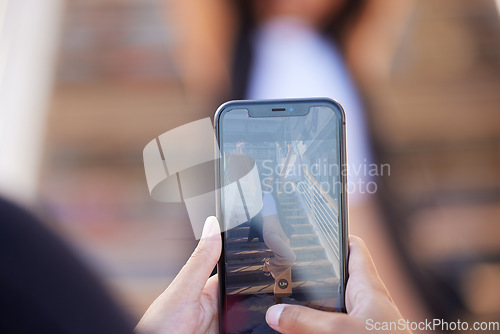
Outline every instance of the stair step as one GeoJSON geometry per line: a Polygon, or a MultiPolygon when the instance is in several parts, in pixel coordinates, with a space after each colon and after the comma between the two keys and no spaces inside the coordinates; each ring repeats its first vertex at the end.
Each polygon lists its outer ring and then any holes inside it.
{"type": "Polygon", "coordinates": [[[305,215],[287,215],[286,218],[289,219],[306,219],[309,218],[305,215]]]}
{"type": "MultiPolygon", "coordinates": [[[[245,226],[239,226],[230,230],[229,231],[229,237],[231,238],[235,238],[248,237],[249,231],[250,229],[249,225],[245,226]]],[[[312,234],[314,233],[314,229],[312,225],[313,224],[308,223],[306,224],[293,224],[294,232],[294,234],[312,234]]]]}
{"type": "Polygon", "coordinates": [[[292,206],[286,207],[282,207],[282,211],[287,212],[289,212],[300,211],[304,209],[300,206],[298,205],[294,205],[292,206]]]}
{"type": "MultiPolygon", "coordinates": [[[[313,290],[316,292],[329,293],[337,294],[337,288],[339,283],[339,279],[334,277],[327,278],[321,278],[313,280],[292,281],[292,287],[293,293],[304,293],[313,290]]],[[[273,283],[269,283],[253,285],[240,285],[232,286],[227,288],[227,293],[231,295],[232,294],[240,294],[245,295],[254,294],[273,293],[274,281],[273,283]]]]}
{"type": "Polygon", "coordinates": [[[297,206],[299,202],[297,201],[281,201],[278,203],[282,206],[280,207],[289,206],[297,206]]]}
{"type": "MultiPolygon", "coordinates": [[[[228,251],[226,254],[226,263],[229,265],[261,265],[264,258],[272,257],[273,253],[270,249],[265,249],[263,250],[238,250],[228,251]]],[[[326,254],[322,246],[312,246],[310,247],[296,247],[292,249],[296,256],[297,262],[304,261],[308,261],[314,259],[327,259],[326,254]]]]}
{"type": "MultiPolygon", "coordinates": [[[[240,285],[247,284],[255,285],[258,282],[268,282],[274,284],[274,279],[270,276],[264,276],[262,269],[262,264],[257,265],[247,265],[243,266],[239,265],[230,265],[226,266],[227,275],[226,276],[226,284],[229,286],[240,284],[240,285]]],[[[329,260],[325,259],[323,260],[316,260],[297,262],[292,268],[292,281],[310,280],[313,279],[334,277],[333,265],[329,260]]]]}
{"type": "MultiPolygon", "coordinates": [[[[239,238],[228,238],[225,245],[228,250],[239,249],[237,250],[257,249],[261,249],[265,250],[267,247],[264,242],[260,242],[256,239],[254,239],[250,242],[247,242],[247,237],[241,237],[239,238]]],[[[298,247],[319,245],[318,235],[314,234],[294,234],[291,238],[291,247],[298,247]]]]}
{"type": "Polygon", "coordinates": [[[303,219],[289,219],[288,216],[285,216],[285,220],[286,220],[288,224],[292,225],[294,228],[297,224],[298,225],[310,224],[309,220],[307,216],[304,216],[303,219]]]}
{"type": "Polygon", "coordinates": [[[304,215],[285,215],[285,218],[288,223],[289,224],[293,226],[297,225],[298,224],[309,224],[309,220],[308,216],[304,215]]]}

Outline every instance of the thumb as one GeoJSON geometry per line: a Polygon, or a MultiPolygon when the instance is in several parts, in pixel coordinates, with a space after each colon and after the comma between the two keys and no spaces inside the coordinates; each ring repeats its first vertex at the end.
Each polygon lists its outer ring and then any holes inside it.
{"type": "Polygon", "coordinates": [[[221,253],[221,240],[219,223],[216,217],[211,216],[206,219],[201,238],[196,248],[187,262],[171,284],[172,288],[175,293],[180,295],[184,298],[198,298],[200,295],[210,275],[218,261],[221,253]]]}
{"type": "Polygon", "coordinates": [[[333,312],[322,311],[303,306],[295,305],[278,304],[269,308],[266,314],[266,322],[275,330],[284,334],[307,333],[330,333],[350,333],[354,334],[367,332],[363,322],[358,319],[350,317],[346,314],[333,312]]]}

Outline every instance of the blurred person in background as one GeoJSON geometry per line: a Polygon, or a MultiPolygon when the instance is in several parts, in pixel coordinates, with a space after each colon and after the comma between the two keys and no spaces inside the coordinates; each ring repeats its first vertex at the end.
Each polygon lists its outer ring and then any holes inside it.
{"type": "Polygon", "coordinates": [[[176,47],[177,63],[187,94],[195,99],[215,100],[234,99],[259,99],[313,97],[329,97],[339,101],[346,111],[347,124],[348,160],[349,170],[351,188],[350,205],[354,205],[366,201],[366,182],[371,178],[356,169],[374,162],[364,103],[356,82],[376,80],[385,75],[399,37],[398,32],[387,33],[388,27],[397,28],[406,18],[412,1],[388,1],[378,5],[376,1],[355,0],[275,1],[227,1],[216,0],[199,8],[188,1],[169,3],[168,17],[178,28],[178,37],[176,47]],[[376,39],[377,47],[370,49],[372,39],[376,39]],[[383,28],[376,24],[381,20],[387,21],[383,28]]]}
{"type": "Polygon", "coordinates": [[[367,170],[376,162],[372,147],[369,121],[365,108],[366,104],[360,87],[381,83],[389,74],[390,64],[413,5],[411,0],[369,1],[358,0],[272,1],[247,0],[233,1],[218,0],[202,4],[186,1],[169,2],[168,20],[178,29],[178,40],[175,58],[188,96],[197,101],[204,101],[207,113],[225,99],[257,99],[323,96],[332,98],[340,102],[346,112],[347,153],[349,193],[350,230],[364,238],[374,251],[374,257],[396,300],[405,312],[416,318],[424,318],[419,303],[407,276],[403,271],[389,237],[369,186],[377,181],[374,176],[368,175],[367,170]]]}
{"type": "MultiPolygon", "coordinates": [[[[405,212],[420,213],[413,221],[392,220],[400,229],[400,242],[415,251],[422,265],[414,269],[437,284],[437,290],[422,289],[422,294],[435,296],[451,290],[450,304],[433,303],[433,307],[449,314],[450,305],[464,308],[473,315],[498,315],[498,265],[494,262],[465,265],[463,259],[492,260],[488,253],[497,250],[498,182],[498,70],[499,20],[494,1],[419,1],[414,12],[410,1],[388,0],[368,0],[355,7],[342,34],[325,32],[326,39],[336,46],[369,112],[373,112],[374,93],[381,93],[376,104],[377,118],[378,140],[383,139],[395,172],[390,179],[398,193],[388,199],[405,212]],[[456,293],[465,289],[472,301],[460,306],[456,293]],[[424,199],[425,211],[413,205],[424,199]],[[394,81],[384,86],[391,70],[394,81]],[[411,11],[411,29],[405,30],[409,17],[411,11]],[[442,191],[449,191],[452,198],[442,196],[442,191]],[[398,59],[393,61],[398,46],[398,59]]],[[[90,174],[77,183],[76,175],[88,170],[87,160],[105,167],[113,176],[126,168],[114,154],[136,157],[143,142],[171,127],[212,114],[222,100],[245,97],[246,90],[235,87],[248,81],[252,50],[242,37],[261,23],[250,22],[250,3],[222,0],[204,2],[155,0],[150,2],[72,0],[66,3],[73,14],[66,20],[74,27],[63,43],[79,59],[105,59],[105,63],[92,63],[87,74],[79,61],[66,64],[66,76],[81,72],[93,94],[60,81],[47,133],[54,136],[46,145],[47,166],[42,178],[45,195],[59,196],[59,211],[72,212],[74,219],[61,219],[75,227],[82,223],[80,212],[92,213],[82,221],[91,221],[105,248],[95,247],[82,227],[72,232],[96,254],[120,250],[131,259],[129,250],[145,250],[136,262],[142,265],[147,258],[153,268],[173,261],[162,257],[153,262],[154,254],[169,254],[164,250],[149,251],[140,241],[146,237],[137,232],[154,231],[155,237],[162,234],[147,224],[158,210],[151,210],[149,194],[145,190],[141,209],[147,207],[148,215],[136,215],[137,223],[133,233],[122,223],[143,187],[143,171],[122,174],[117,178],[125,187],[107,182],[109,175],[90,174]],[[172,51],[188,102],[172,106],[170,99],[154,100],[155,96],[168,94],[163,85],[156,95],[151,87],[117,89],[116,81],[103,83],[96,79],[95,73],[116,73],[116,68],[134,72],[143,65],[156,76],[160,72],[153,59],[141,56],[145,46],[162,47],[163,36],[143,27],[153,21],[142,9],[159,12],[155,6],[162,1],[167,5],[168,25],[175,27],[172,51]],[[110,213],[115,217],[113,229],[103,228],[110,213]],[[108,150],[90,156],[80,154],[104,147],[108,150]],[[119,246],[109,237],[123,236],[129,234],[119,246]],[[236,54],[248,55],[247,66],[242,65],[236,54]],[[130,122],[117,121],[116,115],[125,115],[130,122]],[[122,19],[128,15],[140,16],[141,20],[122,19]],[[56,166],[63,161],[66,177],[56,166]],[[122,198],[126,188],[133,199],[122,198]],[[104,196],[101,189],[115,190],[104,196]],[[81,49],[82,38],[90,44],[81,49]],[[82,136],[78,142],[69,133],[82,136]],[[197,107],[198,115],[187,115],[197,107]],[[66,185],[65,191],[56,190],[62,184],[66,185]],[[124,48],[121,43],[130,43],[133,47],[124,48]],[[114,205],[105,204],[109,197],[114,205]],[[96,118],[103,123],[96,127],[96,118]]],[[[33,201],[37,197],[36,188],[45,116],[42,112],[52,66],[47,60],[52,52],[58,24],[59,0],[49,0],[39,4],[18,0],[6,0],[0,6],[1,44],[0,71],[3,75],[0,120],[2,147],[1,185],[5,194],[33,201]],[[24,112],[25,108],[34,110],[35,114],[24,112]],[[8,7],[16,12],[1,11],[8,7]],[[6,32],[15,33],[4,39],[6,32]]],[[[364,237],[373,253],[382,277],[405,314],[414,309],[418,299],[406,296],[409,281],[394,262],[394,250],[386,246],[391,244],[374,212],[369,210],[372,196],[366,196],[370,199],[350,213],[351,230],[364,237]]],[[[141,315],[154,294],[145,292],[154,284],[145,279],[134,297],[134,306],[141,315]]],[[[130,270],[135,265],[110,257],[104,268],[110,272],[121,266],[130,270]]],[[[64,234],[70,225],[55,226],[64,234]]],[[[148,245],[166,244],[163,239],[154,244],[148,237],[148,245]]],[[[375,123],[373,118],[365,123],[370,129],[375,123]]],[[[168,65],[162,53],[156,57],[168,65]]],[[[165,222],[165,210],[157,218],[165,222]]],[[[179,237],[168,241],[177,246],[179,237]]],[[[159,286],[168,280],[162,277],[159,286]]],[[[127,286],[127,295],[134,289],[127,286]]]]}

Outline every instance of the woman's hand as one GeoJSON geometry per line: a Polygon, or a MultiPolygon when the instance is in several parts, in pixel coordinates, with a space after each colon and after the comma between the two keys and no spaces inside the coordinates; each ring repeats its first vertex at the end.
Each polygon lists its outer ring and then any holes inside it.
{"type": "Polygon", "coordinates": [[[218,333],[218,280],[217,275],[209,277],[221,254],[221,241],[219,224],[215,217],[208,217],[205,223],[200,242],[188,261],[170,285],[150,306],[136,327],[137,333],[218,333]]]}
{"type": "MultiPolygon", "coordinates": [[[[403,319],[377,272],[370,255],[363,241],[356,237],[350,236],[349,278],[346,290],[346,306],[348,314],[321,311],[302,306],[281,304],[270,307],[266,315],[266,320],[273,329],[285,334],[306,333],[367,333],[371,324],[378,322],[397,322],[403,319]]],[[[140,333],[218,333],[218,283],[217,276],[209,277],[220,256],[221,242],[219,225],[216,217],[209,217],[206,221],[200,242],[191,257],[171,284],[153,303],[135,328],[140,333]]],[[[401,330],[397,333],[410,333],[410,330],[401,330]]]]}
{"type": "MultiPolygon", "coordinates": [[[[363,333],[368,333],[371,326],[377,322],[397,322],[403,319],[398,309],[392,300],[385,286],[379,276],[366,246],[360,238],[351,235],[350,240],[349,273],[349,278],[346,289],[346,306],[348,314],[321,311],[302,306],[281,304],[270,307],[266,315],[266,322],[274,329],[284,334],[307,333],[348,333],[352,334],[363,333]]],[[[412,333],[408,330],[398,330],[392,332],[405,333],[412,333]]]]}

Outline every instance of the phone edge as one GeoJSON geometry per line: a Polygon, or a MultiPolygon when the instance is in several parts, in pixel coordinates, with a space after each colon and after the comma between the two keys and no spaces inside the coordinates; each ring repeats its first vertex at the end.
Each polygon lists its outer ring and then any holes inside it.
{"type": "MultiPolygon", "coordinates": [[[[243,107],[247,104],[260,103],[283,103],[298,102],[325,103],[330,104],[340,111],[341,119],[341,134],[342,144],[340,145],[341,151],[341,163],[343,166],[342,170],[347,167],[346,136],[346,123],[345,110],[339,102],[333,99],[325,97],[319,97],[317,98],[301,98],[279,99],[247,100],[233,100],[225,102],[218,107],[214,115],[214,127],[216,139],[216,144],[220,150],[220,123],[223,112],[229,108],[236,107],[243,107]]],[[[344,255],[341,259],[342,283],[339,289],[340,301],[339,312],[347,313],[346,307],[345,294],[349,275],[348,271],[349,249],[348,208],[347,183],[347,171],[342,172],[342,191],[341,195],[342,209],[342,219],[340,224],[342,232],[342,250],[344,255]]],[[[218,295],[219,305],[219,333],[223,334],[223,328],[224,322],[223,315],[227,305],[226,304],[222,287],[225,286],[225,278],[223,274],[225,270],[224,257],[224,240],[225,236],[220,209],[220,163],[220,159],[215,159],[216,166],[215,171],[216,185],[217,189],[216,196],[216,216],[221,226],[221,234],[222,244],[221,255],[217,264],[217,270],[219,291],[218,295]]]]}

